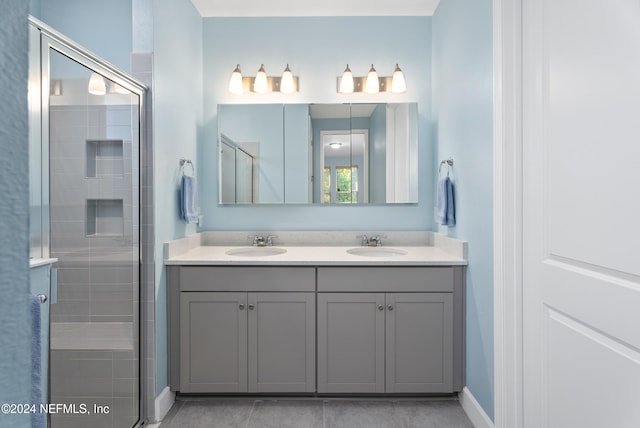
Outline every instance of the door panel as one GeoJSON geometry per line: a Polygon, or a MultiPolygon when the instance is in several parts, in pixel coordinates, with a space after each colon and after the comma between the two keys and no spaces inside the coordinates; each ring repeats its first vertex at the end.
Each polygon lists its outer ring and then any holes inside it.
{"type": "Polygon", "coordinates": [[[249,354],[249,392],[315,392],[315,293],[248,293],[249,310],[248,326],[249,354]]]}
{"type": "Polygon", "coordinates": [[[318,393],[332,392],[339,393],[382,393],[385,389],[384,369],[385,323],[385,313],[384,308],[385,298],[383,293],[318,293],[318,393]]]}
{"type": "Polygon", "coordinates": [[[523,2],[523,273],[523,350],[525,427],[635,427],[640,419],[640,357],[640,265],[636,248],[640,233],[640,177],[637,166],[640,155],[637,101],[640,97],[640,57],[629,53],[636,52],[640,38],[640,5],[637,1],[625,0],[609,3],[598,1],[545,0],[523,2]]]}
{"type": "Polygon", "coordinates": [[[180,392],[247,392],[247,334],[246,293],[184,292],[181,296],[180,320],[181,334],[181,361],[180,392]]]}
{"type": "Polygon", "coordinates": [[[453,350],[453,318],[452,314],[453,302],[452,293],[388,293],[386,297],[387,308],[386,315],[386,392],[399,393],[452,392],[453,388],[452,378],[453,350]]]}

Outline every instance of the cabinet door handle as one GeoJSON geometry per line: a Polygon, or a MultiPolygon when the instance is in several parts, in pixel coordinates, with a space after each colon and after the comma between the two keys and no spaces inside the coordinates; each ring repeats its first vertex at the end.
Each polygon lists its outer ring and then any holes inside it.
{"type": "Polygon", "coordinates": [[[239,305],[239,309],[242,310],[244,310],[245,306],[243,303],[240,303],[239,305]]]}
{"type": "Polygon", "coordinates": [[[387,308],[389,311],[393,311],[394,309],[393,305],[389,304],[387,308]]]}
{"type": "Polygon", "coordinates": [[[255,306],[254,304],[249,304],[248,306],[249,310],[254,310],[255,306]]]}
{"type": "Polygon", "coordinates": [[[382,304],[378,304],[378,310],[383,311],[384,309],[384,305],[382,304]]]}

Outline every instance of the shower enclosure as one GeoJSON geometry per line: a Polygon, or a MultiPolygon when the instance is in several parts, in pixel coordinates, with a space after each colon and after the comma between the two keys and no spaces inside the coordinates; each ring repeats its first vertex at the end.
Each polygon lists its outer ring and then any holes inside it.
{"type": "Polygon", "coordinates": [[[32,68],[30,91],[32,118],[40,111],[39,120],[32,120],[32,169],[40,163],[40,182],[32,187],[32,256],[47,256],[57,259],[57,288],[51,292],[49,368],[49,403],[71,405],[66,410],[49,415],[49,427],[134,427],[141,421],[140,276],[141,255],[140,234],[140,155],[144,86],[100,60],[65,38],[32,23],[31,58],[40,65],[32,68]],[[39,87],[40,97],[33,96],[39,87]]]}

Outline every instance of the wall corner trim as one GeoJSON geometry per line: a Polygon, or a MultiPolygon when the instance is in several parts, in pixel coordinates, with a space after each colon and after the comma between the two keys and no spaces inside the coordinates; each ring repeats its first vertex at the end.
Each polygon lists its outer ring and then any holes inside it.
{"type": "Polygon", "coordinates": [[[167,385],[163,390],[155,399],[155,414],[154,412],[155,422],[162,421],[173,405],[175,401],[175,393],[171,391],[167,385]]]}
{"type": "Polygon", "coordinates": [[[464,387],[462,392],[458,396],[460,404],[475,428],[494,428],[494,424],[482,408],[468,388],[464,387]]]}

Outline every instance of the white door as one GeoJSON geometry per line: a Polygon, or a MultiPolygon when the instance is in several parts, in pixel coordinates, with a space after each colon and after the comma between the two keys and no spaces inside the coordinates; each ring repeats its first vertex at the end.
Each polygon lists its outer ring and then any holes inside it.
{"type": "Polygon", "coordinates": [[[636,0],[523,0],[523,13],[523,320],[524,419],[526,428],[614,428],[640,428],[640,3],[636,0]]]}

